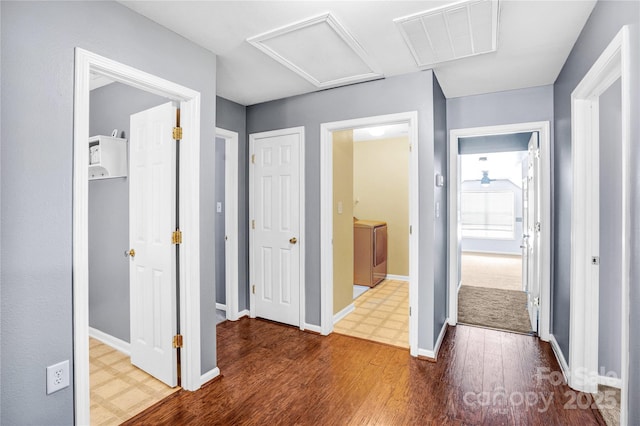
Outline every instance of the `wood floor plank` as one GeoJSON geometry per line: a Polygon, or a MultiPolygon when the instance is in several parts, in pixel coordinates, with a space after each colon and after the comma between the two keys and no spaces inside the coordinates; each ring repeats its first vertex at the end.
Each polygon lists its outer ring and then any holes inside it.
{"type": "Polygon", "coordinates": [[[510,425],[528,424],[538,425],[573,424],[581,426],[603,424],[598,412],[590,408],[565,409],[570,389],[565,385],[532,378],[538,368],[559,369],[549,345],[533,337],[463,326],[450,327],[444,339],[437,363],[412,358],[407,350],[336,334],[323,336],[302,332],[298,329],[261,320],[244,318],[235,322],[226,321],[218,325],[218,357],[221,376],[195,392],[180,391],[125,423],[129,425],[361,425],[461,425],[465,424],[510,425]],[[522,403],[517,395],[525,395],[545,395],[551,399],[548,406],[522,403]],[[496,405],[492,399],[502,386],[506,392],[496,405]],[[489,403],[476,397],[489,394],[489,403]],[[469,392],[477,398],[469,400],[469,392]]]}

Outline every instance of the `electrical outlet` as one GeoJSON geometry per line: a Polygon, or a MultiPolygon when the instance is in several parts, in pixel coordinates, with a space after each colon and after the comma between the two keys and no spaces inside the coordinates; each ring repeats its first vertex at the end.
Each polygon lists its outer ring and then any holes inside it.
{"type": "Polygon", "coordinates": [[[70,361],[66,360],[57,364],[46,367],[47,377],[47,395],[69,386],[69,362],[70,361]]]}

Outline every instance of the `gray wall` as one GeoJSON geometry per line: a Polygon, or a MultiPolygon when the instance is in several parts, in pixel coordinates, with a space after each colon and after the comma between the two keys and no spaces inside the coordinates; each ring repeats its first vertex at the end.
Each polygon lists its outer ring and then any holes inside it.
{"type": "Polygon", "coordinates": [[[320,130],[320,123],[386,114],[418,110],[419,119],[418,129],[419,147],[419,221],[420,225],[419,240],[420,249],[419,280],[419,348],[433,349],[435,323],[434,304],[434,216],[434,132],[433,75],[430,70],[283,99],[247,107],[247,133],[252,133],[298,126],[305,126],[305,179],[306,201],[305,210],[306,232],[306,254],[305,301],[306,323],[320,325],[320,130]]]}
{"type": "MultiPolygon", "coordinates": [[[[129,269],[131,259],[124,257],[123,252],[129,248],[129,195],[128,178],[89,180],[89,326],[130,343],[129,269]]],[[[167,102],[167,99],[118,83],[113,83],[90,92],[90,135],[110,135],[114,128],[119,130],[118,136],[129,139],[130,115],[167,102]]]]}
{"type": "Polygon", "coordinates": [[[248,141],[246,129],[246,107],[223,98],[217,96],[216,121],[218,127],[226,130],[238,132],[238,192],[238,215],[239,219],[238,256],[239,261],[238,282],[238,311],[249,310],[248,260],[249,256],[248,249],[248,168],[248,141]]]}
{"type": "Polygon", "coordinates": [[[434,130],[434,180],[436,173],[445,177],[445,185],[441,187],[435,186],[435,180],[431,182],[434,188],[434,206],[437,210],[434,220],[434,288],[433,339],[434,345],[447,318],[448,268],[448,225],[447,184],[446,179],[448,175],[447,136],[447,123],[446,100],[438,81],[434,77],[433,82],[433,110],[434,130]]]}
{"type": "Polygon", "coordinates": [[[522,212],[523,193],[522,189],[509,180],[500,179],[492,182],[489,188],[482,187],[479,180],[462,182],[461,189],[464,191],[485,191],[489,190],[510,191],[514,193],[515,211],[516,222],[515,223],[514,238],[509,240],[503,239],[463,238],[461,242],[462,251],[514,254],[519,255],[523,253],[521,248],[523,231],[523,210],[522,212]]]}
{"type": "Polygon", "coordinates": [[[621,377],[621,298],[622,294],[621,287],[622,278],[621,271],[622,247],[621,235],[623,229],[620,210],[611,206],[622,206],[621,170],[622,166],[622,148],[621,81],[620,79],[600,97],[600,221],[600,244],[599,291],[600,295],[599,308],[599,339],[598,366],[607,373],[615,373],[617,377],[621,377]]]}
{"type": "MultiPolygon", "coordinates": [[[[214,141],[216,56],[115,2],[1,2],[1,103],[12,107],[2,109],[1,150],[1,204],[2,208],[1,273],[2,299],[0,303],[2,335],[0,352],[3,389],[11,389],[0,396],[2,411],[0,423],[9,425],[26,424],[68,425],[74,422],[74,394],[72,386],[48,396],[45,392],[45,367],[63,360],[71,360],[73,370],[72,283],[72,193],[74,48],[78,46],[191,88],[201,93],[202,141],[214,141]]],[[[213,267],[201,262],[201,318],[202,372],[216,367],[214,284],[213,267]]],[[[213,258],[214,206],[213,191],[207,195],[207,183],[213,181],[214,146],[203,142],[201,152],[201,223],[202,259],[213,258]]]]}
{"type": "MultiPolygon", "coordinates": [[[[570,258],[571,250],[570,224],[572,191],[571,160],[571,93],[624,24],[634,24],[636,31],[640,17],[640,3],[633,1],[598,1],[569,56],[554,85],[555,136],[554,157],[554,211],[553,286],[553,316],[552,331],[567,360],[569,353],[570,258]]],[[[632,307],[640,305],[640,272],[637,260],[640,256],[640,232],[638,228],[638,213],[640,206],[637,168],[632,167],[634,187],[632,191],[632,211],[631,216],[633,232],[631,252],[632,266],[630,295],[632,307]]],[[[637,309],[631,308],[630,337],[631,350],[629,400],[637,402],[640,398],[640,374],[637,361],[640,357],[640,314],[637,309]]],[[[631,73],[635,90],[630,91],[634,107],[631,112],[631,118],[640,116],[638,108],[638,75],[638,52],[639,52],[637,32],[631,39],[634,44],[630,50],[634,56],[632,63],[636,71],[631,73]]],[[[630,413],[629,424],[640,424],[640,404],[630,404],[630,413]]],[[[638,119],[632,119],[634,130],[631,136],[632,141],[638,141],[638,119]]],[[[632,143],[635,154],[633,158],[637,164],[640,158],[636,143],[632,143]]]]}
{"type": "Polygon", "coordinates": [[[225,213],[227,207],[225,201],[225,154],[226,150],[225,143],[225,139],[216,137],[215,142],[215,193],[216,203],[221,203],[222,207],[221,213],[216,210],[215,223],[215,237],[216,241],[215,260],[216,299],[216,303],[226,304],[226,291],[225,280],[226,276],[225,267],[226,252],[225,241],[225,213]]]}

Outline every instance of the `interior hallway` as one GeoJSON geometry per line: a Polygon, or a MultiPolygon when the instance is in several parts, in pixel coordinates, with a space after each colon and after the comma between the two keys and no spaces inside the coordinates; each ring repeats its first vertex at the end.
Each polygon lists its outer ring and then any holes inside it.
{"type": "Polygon", "coordinates": [[[221,376],[195,392],[180,391],[125,423],[129,425],[148,424],[202,425],[207,424],[298,424],[302,425],[367,424],[401,425],[416,424],[458,425],[463,424],[520,424],[535,425],[568,424],[591,425],[604,424],[600,413],[590,408],[564,409],[573,394],[567,385],[536,376],[539,368],[547,368],[552,372],[561,371],[550,345],[533,337],[459,325],[449,328],[442,345],[437,363],[410,357],[407,350],[334,333],[323,336],[267,321],[245,318],[235,322],[227,321],[217,326],[218,357],[221,376]]]}

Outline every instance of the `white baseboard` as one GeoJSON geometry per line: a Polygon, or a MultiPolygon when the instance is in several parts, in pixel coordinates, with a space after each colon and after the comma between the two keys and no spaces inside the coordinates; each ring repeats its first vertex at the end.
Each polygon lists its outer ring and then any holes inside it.
{"type": "Polygon", "coordinates": [[[438,337],[435,343],[433,350],[422,349],[418,348],[418,356],[422,356],[430,359],[436,361],[438,356],[439,350],[447,330],[449,324],[447,319],[444,323],[442,327],[438,337]]]}
{"type": "Polygon", "coordinates": [[[355,310],[355,307],[353,303],[351,303],[346,307],[339,312],[334,315],[333,319],[333,323],[334,325],[344,318],[346,316],[355,310]]]}
{"type": "Polygon", "coordinates": [[[386,275],[387,279],[394,280],[407,281],[408,283],[409,279],[409,276],[400,275],[388,274],[386,275]]]}
{"type": "Polygon", "coordinates": [[[620,389],[622,388],[622,379],[617,377],[599,376],[598,377],[598,384],[612,387],[620,389]]]}
{"type": "Polygon", "coordinates": [[[220,371],[218,367],[215,367],[215,368],[207,372],[200,377],[201,386],[210,381],[214,379],[220,375],[220,371]]]}
{"type": "Polygon", "coordinates": [[[225,304],[217,303],[216,304],[216,309],[226,311],[227,309],[226,305],[225,304]]]}
{"type": "Polygon", "coordinates": [[[237,318],[239,319],[246,316],[250,316],[250,311],[246,309],[245,310],[239,311],[238,314],[237,318]]]}
{"type": "Polygon", "coordinates": [[[89,327],[89,336],[96,339],[109,346],[130,357],[130,343],[110,335],[99,330],[91,327],[89,327]]]}
{"type": "Polygon", "coordinates": [[[322,330],[320,326],[315,325],[306,323],[304,323],[302,328],[300,329],[314,332],[319,333],[320,335],[322,330]]]}
{"type": "Polygon", "coordinates": [[[550,333],[549,338],[549,343],[551,344],[553,351],[560,366],[562,371],[562,373],[566,382],[569,383],[570,372],[568,364],[556,339],[554,335],[550,333]]]}
{"type": "Polygon", "coordinates": [[[516,256],[521,256],[523,254],[520,252],[508,252],[494,251],[472,250],[462,250],[462,253],[473,254],[477,254],[484,255],[482,254],[496,255],[511,256],[518,257],[516,256]]]}

